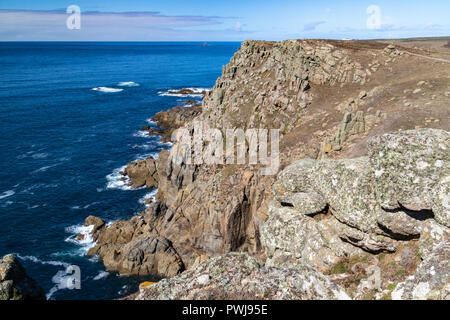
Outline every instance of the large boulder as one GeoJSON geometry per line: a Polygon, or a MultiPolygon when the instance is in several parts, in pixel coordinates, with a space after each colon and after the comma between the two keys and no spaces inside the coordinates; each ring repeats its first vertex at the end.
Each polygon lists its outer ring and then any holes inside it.
{"type": "Polygon", "coordinates": [[[44,292],[33,279],[29,277],[23,267],[14,255],[10,254],[0,259],[0,300],[45,300],[46,298],[44,292]]]}
{"type": "Polygon", "coordinates": [[[136,274],[141,275],[150,274],[162,276],[173,276],[178,274],[185,269],[183,263],[177,252],[173,247],[171,241],[159,235],[151,226],[151,222],[140,217],[135,217],[128,221],[117,221],[109,226],[103,226],[94,233],[93,237],[96,241],[95,246],[89,250],[88,255],[91,256],[97,255],[104,264],[107,269],[116,271],[126,274],[136,274]]]}
{"type": "Polygon", "coordinates": [[[373,186],[378,203],[385,209],[391,210],[403,207],[413,211],[428,210],[433,210],[436,220],[450,228],[450,203],[449,199],[450,167],[450,132],[434,129],[421,129],[377,136],[368,140],[370,164],[374,173],[374,181],[373,186]]]}
{"type": "Polygon", "coordinates": [[[195,269],[187,271],[176,277],[169,279],[164,279],[151,286],[142,286],[136,300],[173,300],[177,299],[216,300],[269,299],[293,299],[297,300],[326,299],[350,299],[343,289],[329,281],[324,275],[305,265],[294,269],[267,268],[260,265],[255,259],[244,253],[229,253],[218,257],[209,259],[199,264],[195,269]]]}
{"type": "Polygon", "coordinates": [[[126,168],[124,173],[128,176],[131,181],[131,187],[138,188],[144,186],[148,188],[157,188],[158,184],[156,161],[153,157],[148,157],[147,159],[134,161],[128,164],[126,168]]]}

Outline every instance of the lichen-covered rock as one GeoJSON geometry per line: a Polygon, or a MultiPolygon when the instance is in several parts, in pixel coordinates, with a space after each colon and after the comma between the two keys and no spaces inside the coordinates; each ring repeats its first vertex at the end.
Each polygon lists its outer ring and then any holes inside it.
{"type": "Polygon", "coordinates": [[[0,259],[0,300],[46,300],[44,292],[33,279],[29,277],[23,267],[14,255],[10,254],[0,259]]]}
{"type": "Polygon", "coordinates": [[[283,196],[276,197],[276,199],[285,206],[291,206],[294,208],[300,213],[307,215],[314,215],[326,209],[327,205],[326,201],[323,198],[320,194],[316,193],[305,193],[299,192],[301,193],[290,193],[283,196]]]}
{"type": "Polygon", "coordinates": [[[282,268],[267,268],[260,265],[255,259],[244,253],[230,253],[204,261],[195,268],[171,279],[163,279],[156,284],[142,288],[135,299],[142,300],[164,300],[185,299],[208,300],[218,299],[231,300],[254,299],[294,299],[298,300],[325,299],[350,299],[343,289],[329,281],[324,275],[307,266],[300,266],[296,269],[282,268]]]}
{"type": "Polygon", "coordinates": [[[392,299],[402,299],[406,300],[417,299],[450,300],[450,241],[448,233],[445,238],[440,240],[434,247],[432,251],[419,266],[416,272],[413,276],[407,278],[405,282],[398,284],[392,294],[392,299]]]}
{"type": "Polygon", "coordinates": [[[443,175],[439,181],[435,186],[432,191],[432,199],[431,197],[432,205],[432,210],[434,214],[436,220],[442,224],[450,228],[450,170],[443,171],[443,175]]]}
{"type": "Polygon", "coordinates": [[[382,232],[393,238],[397,239],[406,240],[414,238],[418,238],[422,231],[423,220],[425,220],[431,216],[428,213],[414,212],[408,214],[407,212],[401,210],[393,212],[385,211],[380,211],[377,218],[378,225],[382,230],[382,232]]]}
{"type": "Polygon", "coordinates": [[[432,129],[421,129],[392,134],[387,134],[374,137],[368,140],[369,156],[371,165],[374,172],[374,187],[377,200],[384,209],[394,209],[402,207],[412,210],[432,210],[437,213],[436,218],[442,224],[450,226],[449,213],[450,209],[448,199],[448,181],[450,174],[450,133],[442,130],[432,129]]]}
{"type": "Polygon", "coordinates": [[[261,241],[269,258],[267,262],[267,266],[287,266],[294,267],[300,264],[306,263],[322,271],[329,269],[341,259],[350,256],[355,256],[362,253],[359,249],[341,240],[336,229],[340,225],[334,218],[317,221],[312,218],[299,213],[296,209],[288,207],[277,208],[272,204],[269,210],[269,218],[263,226],[261,232],[261,241]]]}
{"type": "Polygon", "coordinates": [[[377,206],[372,188],[370,169],[367,158],[359,158],[355,159],[327,160],[318,161],[314,169],[310,178],[315,190],[320,193],[327,201],[334,216],[339,220],[362,231],[367,232],[373,229],[375,225],[377,206]]]}
{"type": "MultiPolygon", "coordinates": [[[[420,237],[420,241],[425,243],[428,236],[427,224],[436,224],[433,218],[444,226],[432,229],[448,232],[448,198],[448,185],[447,181],[449,161],[449,132],[430,129],[389,134],[371,138],[369,145],[369,158],[365,157],[353,159],[323,160],[303,159],[285,168],[278,176],[273,188],[274,200],[269,207],[269,218],[261,229],[261,239],[271,265],[285,265],[287,261],[291,262],[308,263],[322,270],[340,258],[359,253],[350,250],[342,244],[351,244],[371,253],[394,252],[401,246],[401,241],[406,241],[420,237]],[[318,221],[304,216],[306,214],[315,215],[320,208],[328,208],[333,218],[318,221]]],[[[424,250],[431,251],[426,245],[424,250]]]]}

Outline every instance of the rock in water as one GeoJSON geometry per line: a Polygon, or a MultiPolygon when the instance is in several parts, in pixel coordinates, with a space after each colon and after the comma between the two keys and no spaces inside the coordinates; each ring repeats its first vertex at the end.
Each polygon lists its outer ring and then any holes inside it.
{"type": "Polygon", "coordinates": [[[14,255],[8,254],[3,257],[0,261],[0,300],[45,300],[46,298],[43,290],[38,285],[35,280],[34,280],[27,275],[25,270],[14,255]]]}

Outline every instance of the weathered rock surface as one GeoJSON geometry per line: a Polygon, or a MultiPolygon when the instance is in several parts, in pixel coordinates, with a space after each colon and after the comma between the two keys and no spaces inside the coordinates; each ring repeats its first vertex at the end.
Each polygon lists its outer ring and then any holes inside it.
{"type": "MultiPolygon", "coordinates": [[[[383,135],[368,140],[369,157],[353,159],[325,160],[303,159],[285,168],[279,175],[273,187],[275,202],[270,203],[269,218],[261,228],[261,240],[268,258],[267,264],[271,266],[283,266],[307,263],[319,270],[325,271],[342,259],[362,257],[364,251],[373,253],[384,252],[394,252],[401,247],[403,242],[420,238],[423,262],[418,266],[417,273],[409,278],[392,293],[394,297],[442,299],[448,297],[448,276],[450,272],[448,260],[449,211],[445,201],[432,201],[437,197],[440,181],[449,176],[450,155],[448,151],[450,147],[449,133],[443,130],[423,129],[383,135]],[[319,208],[328,208],[331,215],[321,219],[314,219],[319,208]],[[429,226],[434,226],[430,232],[429,226]]],[[[438,197],[450,196],[444,191],[438,197]]]]}
{"type": "Polygon", "coordinates": [[[302,266],[295,269],[266,268],[260,265],[255,259],[244,253],[229,253],[200,263],[194,270],[184,272],[182,275],[169,279],[164,279],[153,285],[142,288],[135,299],[152,300],[195,299],[210,300],[223,299],[227,300],[266,299],[294,299],[298,300],[321,299],[350,299],[344,290],[331,282],[322,274],[307,266],[302,266]]]}
{"type": "Polygon", "coordinates": [[[23,267],[14,255],[10,254],[0,259],[0,300],[45,300],[46,298],[44,292],[33,279],[29,277],[23,267]]]}
{"type": "Polygon", "coordinates": [[[107,269],[129,274],[152,274],[160,276],[173,276],[184,270],[184,266],[182,261],[169,240],[159,235],[153,227],[150,221],[139,217],[135,217],[128,221],[117,221],[108,227],[104,225],[93,233],[95,242],[98,244],[89,250],[88,256],[98,255],[105,265],[107,269]]]}
{"type": "Polygon", "coordinates": [[[374,174],[374,189],[377,200],[384,209],[397,209],[403,207],[413,211],[428,210],[433,210],[436,220],[450,228],[449,176],[450,178],[450,133],[442,130],[423,129],[415,131],[407,131],[400,133],[383,135],[369,140],[369,155],[374,174]]]}
{"type": "Polygon", "coordinates": [[[416,273],[408,278],[403,282],[398,284],[392,293],[392,299],[425,299],[450,300],[450,232],[448,228],[443,227],[431,220],[424,228],[420,241],[420,253],[423,260],[417,269],[416,273]]]}
{"type": "Polygon", "coordinates": [[[138,188],[144,186],[148,188],[153,188],[157,187],[158,183],[157,169],[156,164],[156,160],[152,157],[146,158],[148,159],[134,161],[128,164],[123,173],[127,175],[131,181],[131,187],[138,188]]]}

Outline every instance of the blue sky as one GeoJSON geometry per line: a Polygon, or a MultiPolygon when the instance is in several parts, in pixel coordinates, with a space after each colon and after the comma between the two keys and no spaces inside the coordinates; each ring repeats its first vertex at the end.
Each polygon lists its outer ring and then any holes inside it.
{"type": "Polygon", "coordinates": [[[340,0],[296,0],[260,1],[254,0],[191,1],[169,0],[128,0],[124,1],[104,0],[73,0],[67,1],[45,0],[0,0],[0,41],[169,41],[239,41],[247,39],[279,40],[297,38],[329,38],[338,39],[347,38],[358,39],[430,36],[450,36],[450,0],[340,0]],[[66,26],[67,17],[66,8],[70,5],[78,5],[81,10],[81,28],[77,30],[69,30],[66,26]],[[368,26],[367,21],[374,12],[366,13],[370,5],[377,5],[379,15],[375,25],[368,26]]]}

